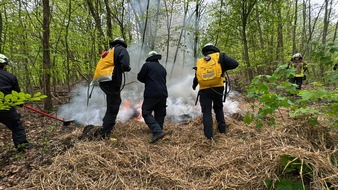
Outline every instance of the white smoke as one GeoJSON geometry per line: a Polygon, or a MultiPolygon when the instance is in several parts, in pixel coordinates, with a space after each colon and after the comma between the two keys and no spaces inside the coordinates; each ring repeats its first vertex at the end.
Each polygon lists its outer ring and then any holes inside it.
{"type": "MultiPolygon", "coordinates": [[[[65,120],[73,120],[83,125],[102,125],[102,119],[106,110],[106,101],[104,92],[97,86],[94,87],[91,97],[87,106],[88,94],[91,91],[86,84],[81,84],[77,85],[71,93],[71,98],[70,102],[59,107],[57,115],[65,120]]],[[[167,100],[167,114],[166,119],[172,122],[179,122],[185,119],[192,119],[202,114],[201,113],[199,102],[195,105],[196,98],[198,90],[193,91],[192,86],[193,75],[187,75],[185,78],[173,80],[168,82],[168,90],[169,96],[167,100]]],[[[121,93],[122,102],[120,108],[116,121],[125,122],[140,115],[141,111],[141,106],[143,98],[143,94],[144,84],[135,81],[131,83],[126,82],[126,85],[121,93]]],[[[238,111],[238,102],[228,98],[224,104],[224,110],[225,114],[231,114],[238,111]]],[[[229,96],[238,96],[238,94],[231,92],[229,96]]],[[[142,121],[142,117],[138,119],[142,121]]]]}
{"type": "MultiPolygon", "coordinates": [[[[181,55],[177,62],[172,76],[170,78],[171,68],[167,68],[167,80],[168,94],[169,96],[167,100],[167,114],[166,119],[173,122],[179,122],[185,119],[192,119],[202,114],[201,113],[199,102],[195,105],[198,90],[193,91],[192,85],[194,74],[192,67],[194,63],[191,52],[183,58],[181,55]]],[[[64,105],[60,106],[57,112],[58,116],[67,121],[70,120],[74,120],[83,125],[102,125],[102,118],[104,117],[106,109],[106,98],[104,93],[99,86],[95,86],[88,104],[87,106],[88,96],[92,88],[88,89],[88,84],[84,83],[79,83],[70,94],[71,97],[70,102],[64,105]]],[[[144,84],[137,80],[137,74],[145,61],[147,55],[140,46],[134,43],[130,45],[127,49],[130,55],[131,71],[125,74],[125,85],[121,93],[122,102],[120,108],[117,118],[117,121],[124,122],[136,117],[140,116],[143,98],[144,84]]],[[[224,104],[224,109],[225,113],[235,113],[238,109],[238,103],[228,99],[224,104]]],[[[159,61],[164,66],[164,61],[163,59],[159,61]]],[[[143,121],[142,117],[137,120],[143,121]]],[[[163,54],[161,58],[165,58],[163,54]]]]}

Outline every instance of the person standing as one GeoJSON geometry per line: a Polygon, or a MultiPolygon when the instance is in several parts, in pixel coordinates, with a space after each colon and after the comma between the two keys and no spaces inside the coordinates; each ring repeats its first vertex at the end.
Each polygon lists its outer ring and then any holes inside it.
{"type": "Polygon", "coordinates": [[[155,51],[150,51],[146,60],[136,78],[141,82],[145,84],[144,94],[144,100],[142,106],[142,115],[147,125],[152,132],[152,138],[150,143],[153,143],[164,137],[163,127],[164,121],[166,114],[166,102],[168,95],[166,83],[166,77],[167,73],[165,68],[161,65],[159,61],[163,56],[155,51]],[[154,112],[154,115],[151,113],[154,112]]]}
{"type": "Polygon", "coordinates": [[[126,41],[122,38],[117,38],[109,43],[111,49],[114,48],[114,68],[111,80],[103,82],[99,82],[100,87],[102,91],[106,94],[106,100],[107,106],[105,116],[103,117],[103,121],[102,128],[99,133],[101,139],[109,138],[114,127],[121,102],[122,102],[120,93],[122,84],[123,77],[123,73],[131,71],[130,64],[130,59],[128,51],[126,50],[127,46],[126,41]]]}
{"type": "MultiPolygon", "coordinates": [[[[32,144],[27,141],[27,139],[25,129],[21,120],[21,117],[17,112],[15,107],[12,107],[8,110],[0,110],[0,122],[2,123],[11,130],[12,134],[12,139],[16,149],[20,152],[22,152],[26,149],[32,148],[32,144]]],[[[4,55],[0,53],[0,91],[5,94],[3,95],[11,94],[12,91],[21,92],[16,76],[6,71],[5,68],[6,65],[10,64],[10,60],[4,55]]]]}
{"type": "Polygon", "coordinates": [[[300,90],[302,86],[303,80],[306,80],[305,71],[307,71],[307,65],[303,60],[302,55],[299,53],[297,53],[293,55],[292,58],[287,67],[287,69],[294,68],[296,69],[295,75],[291,78],[289,80],[290,83],[297,84],[297,89],[300,90]]]}
{"type": "Polygon", "coordinates": [[[224,116],[222,99],[224,91],[224,83],[225,79],[224,75],[225,71],[229,70],[234,69],[240,64],[234,59],[229,57],[223,53],[220,53],[220,51],[217,47],[210,43],[207,43],[202,49],[202,54],[205,56],[199,59],[198,59],[195,67],[196,71],[192,87],[194,91],[199,84],[200,104],[203,116],[204,135],[209,140],[213,139],[213,129],[212,108],[214,111],[216,116],[217,124],[218,129],[220,133],[226,133],[227,127],[224,116]],[[200,67],[202,61],[207,65],[204,67],[215,65],[216,69],[215,73],[211,72],[202,74],[203,70],[213,70],[200,67]],[[207,78],[204,82],[203,76],[214,76],[216,77],[208,82],[207,78]]]}

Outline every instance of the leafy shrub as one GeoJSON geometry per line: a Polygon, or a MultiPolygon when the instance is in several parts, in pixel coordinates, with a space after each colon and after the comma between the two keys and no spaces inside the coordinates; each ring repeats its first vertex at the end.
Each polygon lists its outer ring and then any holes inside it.
{"type": "MultiPolygon", "coordinates": [[[[271,117],[266,121],[267,116],[271,116],[278,111],[283,119],[283,117],[280,108],[289,108],[289,117],[300,117],[306,120],[313,125],[318,124],[318,116],[325,116],[333,119],[328,120],[329,124],[337,128],[338,104],[338,91],[337,89],[330,91],[324,88],[324,84],[317,82],[311,83],[313,90],[301,90],[297,91],[296,85],[288,82],[287,79],[294,74],[295,70],[291,69],[286,70],[286,65],[282,65],[271,75],[260,75],[255,77],[247,89],[249,98],[253,100],[258,100],[258,105],[253,105],[251,106],[252,110],[247,112],[244,121],[248,124],[255,122],[257,127],[263,127],[264,122],[270,126],[276,125],[275,118],[271,117]],[[259,109],[255,115],[256,107],[259,109]]],[[[330,77],[333,78],[337,78],[337,72],[332,71],[330,77]]]]}
{"type": "Polygon", "coordinates": [[[42,99],[48,97],[45,95],[43,95],[39,92],[35,93],[33,96],[29,94],[22,92],[19,93],[15,91],[12,91],[12,93],[5,96],[3,92],[0,92],[0,110],[6,110],[10,108],[10,107],[22,105],[27,101],[38,101],[42,99]]]}

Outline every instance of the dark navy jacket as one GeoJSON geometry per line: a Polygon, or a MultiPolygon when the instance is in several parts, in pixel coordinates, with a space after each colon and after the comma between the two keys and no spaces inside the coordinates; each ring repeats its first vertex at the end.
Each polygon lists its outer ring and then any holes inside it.
{"type": "Polygon", "coordinates": [[[144,63],[140,71],[137,76],[137,79],[141,82],[145,84],[144,97],[147,98],[167,98],[168,96],[167,88],[166,83],[166,77],[167,73],[165,69],[159,62],[158,58],[153,56],[147,59],[145,65],[144,63]]]}
{"type": "Polygon", "coordinates": [[[15,92],[20,92],[20,90],[18,82],[16,77],[12,74],[7,72],[7,71],[0,69],[0,91],[4,93],[5,95],[10,94],[11,94],[12,90],[17,91],[15,92]]]}
{"type": "Polygon", "coordinates": [[[130,59],[129,54],[126,49],[122,46],[118,44],[114,48],[114,63],[115,65],[113,73],[112,80],[113,81],[121,86],[122,80],[122,73],[124,72],[128,72],[131,70],[130,65],[130,59]]]}

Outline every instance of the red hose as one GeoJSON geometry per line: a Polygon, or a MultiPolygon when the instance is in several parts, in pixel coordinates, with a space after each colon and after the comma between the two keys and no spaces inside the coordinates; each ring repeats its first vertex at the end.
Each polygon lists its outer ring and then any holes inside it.
{"type": "Polygon", "coordinates": [[[54,119],[62,122],[66,122],[63,120],[58,118],[46,113],[31,107],[27,105],[24,105],[22,106],[28,109],[41,114],[54,119]]]}

